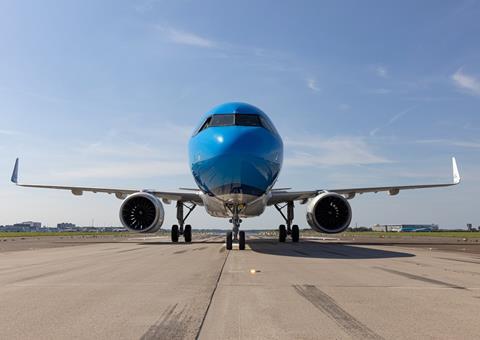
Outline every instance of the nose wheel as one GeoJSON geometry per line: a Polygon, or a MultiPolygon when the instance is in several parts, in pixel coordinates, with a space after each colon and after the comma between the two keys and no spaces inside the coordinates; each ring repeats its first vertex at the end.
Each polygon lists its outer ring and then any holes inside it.
{"type": "MultiPolygon", "coordinates": [[[[226,249],[228,250],[232,250],[233,246],[234,237],[233,236],[233,232],[230,231],[226,233],[226,249]]],[[[238,234],[238,240],[239,250],[245,250],[245,243],[246,245],[245,238],[245,231],[239,231],[238,234]]]]}
{"type": "Polygon", "coordinates": [[[228,250],[232,250],[233,242],[233,233],[230,231],[226,233],[226,249],[228,250]]]}

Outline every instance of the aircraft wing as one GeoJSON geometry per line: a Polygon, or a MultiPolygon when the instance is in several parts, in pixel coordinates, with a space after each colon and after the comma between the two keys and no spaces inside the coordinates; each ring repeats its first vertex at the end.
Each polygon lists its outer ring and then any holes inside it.
{"type": "Polygon", "coordinates": [[[202,205],[203,203],[200,196],[200,191],[196,192],[168,192],[152,190],[134,189],[107,188],[93,187],[66,186],[34,184],[24,184],[18,182],[18,174],[19,160],[17,157],[11,179],[11,181],[18,186],[25,187],[49,189],[66,190],[70,191],[75,195],[81,195],[85,192],[115,194],[116,198],[123,199],[129,195],[141,191],[148,192],[166,201],[177,201],[190,202],[202,205]]]}
{"type": "Polygon", "coordinates": [[[272,195],[268,202],[268,205],[276,204],[291,201],[303,201],[303,203],[310,198],[312,198],[321,193],[326,191],[333,192],[343,195],[349,199],[353,198],[356,194],[370,193],[387,192],[391,195],[395,195],[404,190],[429,188],[444,187],[451,186],[459,184],[461,180],[455,158],[452,156],[452,163],[453,181],[450,183],[415,185],[391,186],[373,187],[355,188],[333,189],[328,189],[308,191],[272,191],[272,195]]]}

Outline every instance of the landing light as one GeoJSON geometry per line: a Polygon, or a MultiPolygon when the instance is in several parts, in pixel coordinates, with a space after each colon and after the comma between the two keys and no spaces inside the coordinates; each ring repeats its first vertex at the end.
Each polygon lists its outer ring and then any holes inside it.
{"type": "Polygon", "coordinates": [[[216,136],[216,139],[219,143],[223,143],[224,141],[224,140],[223,136],[216,136]]]}

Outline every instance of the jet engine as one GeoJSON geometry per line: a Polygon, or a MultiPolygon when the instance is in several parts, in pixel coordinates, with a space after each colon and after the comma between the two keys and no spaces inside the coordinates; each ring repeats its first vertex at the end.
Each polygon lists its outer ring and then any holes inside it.
{"type": "Polygon", "coordinates": [[[156,233],[161,227],[164,220],[164,210],[161,201],[154,195],[144,192],[138,192],[127,197],[123,202],[120,208],[120,212],[119,214],[121,223],[130,231],[144,233],[156,233]]]}
{"type": "Polygon", "coordinates": [[[347,200],[343,196],[336,193],[329,192],[325,192],[318,195],[314,198],[310,200],[307,206],[307,223],[316,231],[326,233],[338,233],[344,231],[349,225],[351,221],[352,213],[350,205],[347,200]]]}

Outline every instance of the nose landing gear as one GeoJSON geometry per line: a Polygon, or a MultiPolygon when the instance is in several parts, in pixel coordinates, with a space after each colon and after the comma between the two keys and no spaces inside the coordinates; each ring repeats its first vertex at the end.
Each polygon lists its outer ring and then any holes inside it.
{"type": "Polygon", "coordinates": [[[234,241],[237,241],[239,246],[239,250],[245,250],[245,232],[240,230],[240,223],[243,221],[239,217],[239,209],[238,205],[233,205],[232,207],[228,207],[230,211],[231,211],[233,215],[229,222],[233,224],[232,232],[227,232],[226,237],[226,250],[232,250],[234,241]]]}
{"type": "Polygon", "coordinates": [[[300,234],[298,225],[292,225],[294,217],[294,205],[293,200],[283,205],[277,204],[274,205],[286,222],[286,227],[283,223],[279,227],[279,242],[286,242],[287,235],[291,235],[292,242],[299,242],[300,234]],[[282,210],[287,207],[287,215],[286,217],[282,210]]]}

